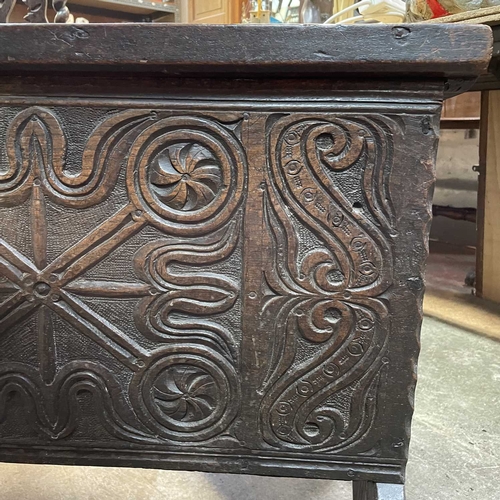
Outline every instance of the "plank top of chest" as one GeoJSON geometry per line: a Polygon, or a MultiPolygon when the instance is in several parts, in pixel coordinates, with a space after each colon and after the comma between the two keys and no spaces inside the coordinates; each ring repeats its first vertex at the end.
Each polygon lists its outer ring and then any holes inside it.
{"type": "Polygon", "coordinates": [[[40,25],[7,24],[0,27],[0,72],[50,71],[147,72],[161,73],[165,76],[211,76],[245,78],[270,78],[275,77],[308,78],[365,75],[380,78],[422,77],[467,80],[475,78],[486,70],[491,54],[492,38],[490,28],[485,26],[453,25],[420,25],[294,26],[195,25],[140,24],[40,25]]]}

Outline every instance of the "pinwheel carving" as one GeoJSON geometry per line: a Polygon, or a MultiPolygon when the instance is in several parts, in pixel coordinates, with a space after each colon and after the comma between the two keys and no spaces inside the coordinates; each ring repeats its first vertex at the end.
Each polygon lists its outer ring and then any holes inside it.
{"type": "Polygon", "coordinates": [[[183,211],[194,211],[206,207],[217,197],[222,181],[222,174],[220,164],[211,151],[197,143],[182,143],[169,146],[157,155],[152,166],[150,179],[155,193],[161,202],[173,209],[183,211]]]}
{"type": "Polygon", "coordinates": [[[210,416],[216,407],[218,395],[218,389],[216,383],[211,375],[201,368],[189,365],[175,365],[161,372],[155,382],[154,387],[154,396],[155,402],[162,411],[172,419],[187,422],[194,422],[202,420],[210,416]]]}

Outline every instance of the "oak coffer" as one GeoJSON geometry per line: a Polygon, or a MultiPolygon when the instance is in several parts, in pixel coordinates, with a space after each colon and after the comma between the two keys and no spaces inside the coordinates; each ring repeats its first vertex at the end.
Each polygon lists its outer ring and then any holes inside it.
{"type": "Polygon", "coordinates": [[[403,498],[404,469],[407,458],[419,346],[424,263],[426,256],[442,98],[464,91],[487,66],[492,45],[489,27],[455,25],[273,26],[91,25],[0,25],[0,461],[149,467],[354,480],[357,498],[403,498]],[[387,489],[374,483],[395,483],[387,489]]]}

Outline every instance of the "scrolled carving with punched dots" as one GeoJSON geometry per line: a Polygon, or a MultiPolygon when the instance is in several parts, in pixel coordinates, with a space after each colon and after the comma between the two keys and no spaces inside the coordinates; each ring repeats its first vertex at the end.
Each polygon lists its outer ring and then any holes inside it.
{"type": "Polygon", "coordinates": [[[266,280],[274,292],[284,298],[276,323],[268,369],[261,388],[265,393],[261,408],[263,438],[274,446],[296,449],[336,452],[353,446],[367,434],[375,415],[375,404],[388,328],[388,310],[381,296],[391,284],[391,249],[388,242],[393,216],[387,184],[387,169],[391,168],[392,134],[379,118],[337,115],[330,119],[290,116],[277,120],[269,131],[270,187],[262,194],[267,228],[274,248],[287,247],[287,252],[274,252],[274,261],[265,271],[266,280]],[[352,168],[357,169],[366,199],[367,213],[354,208],[341,188],[337,176],[352,168]],[[300,250],[297,223],[308,229],[322,244],[306,251],[300,250]],[[328,400],[345,390],[351,391],[349,417],[328,400]],[[299,339],[321,346],[313,358],[299,361],[299,339]],[[299,222],[292,222],[287,213],[290,208],[299,222]]]}

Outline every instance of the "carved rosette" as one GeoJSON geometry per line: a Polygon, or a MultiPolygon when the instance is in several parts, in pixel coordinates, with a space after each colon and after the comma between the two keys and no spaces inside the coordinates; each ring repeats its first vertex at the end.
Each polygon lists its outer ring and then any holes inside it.
{"type": "Polygon", "coordinates": [[[244,173],[237,166],[245,164],[244,154],[234,135],[214,121],[192,117],[171,117],[154,121],[138,135],[131,147],[127,173],[129,178],[130,196],[132,201],[138,209],[142,210],[149,222],[172,234],[187,235],[198,235],[214,230],[229,220],[240,202],[245,183],[244,173]]]}
{"type": "Polygon", "coordinates": [[[176,441],[199,441],[211,438],[223,432],[234,419],[239,409],[239,385],[236,372],[228,360],[213,350],[191,344],[189,345],[174,345],[160,354],[157,361],[143,374],[139,374],[131,385],[131,396],[134,407],[138,409],[142,421],[155,432],[176,441]]]}
{"type": "Polygon", "coordinates": [[[200,441],[215,437],[229,427],[239,409],[240,391],[235,368],[238,356],[231,332],[206,316],[230,311],[240,293],[237,282],[204,267],[230,258],[238,243],[241,226],[236,222],[227,223],[236,213],[241,202],[246,177],[244,152],[236,137],[213,119],[198,117],[161,117],[158,113],[139,110],[111,114],[98,125],[87,140],[79,169],[66,167],[66,138],[57,114],[48,109],[36,107],[21,111],[11,122],[7,131],[8,168],[0,173],[0,206],[20,205],[29,199],[34,261],[0,238],[0,271],[7,281],[0,284],[0,289],[11,294],[0,306],[0,332],[6,333],[22,319],[37,314],[38,367],[6,361],[0,369],[0,419],[4,418],[10,392],[20,393],[37,430],[55,440],[67,437],[75,431],[79,390],[87,390],[94,395],[103,427],[122,440],[151,443],[200,441]],[[55,204],[82,209],[101,203],[110,196],[125,166],[130,201],[49,263],[47,253],[48,239],[52,237],[47,222],[47,198],[55,204]],[[54,331],[56,315],[104,349],[135,375],[129,389],[121,386],[116,374],[94,363],[78,360],[59,367],[54,331]],[[131,283],[85,279],[83,275],[149,224],[161,229],[166,237],[142,246],[131,264],[142,281],[131,283]],[[159,346],[150,350],[90,307],[83,297],[116,299],[139,298],[135,318],[138,330],[159,346]],[[180,263],[194,268],[193,272],[176,273],[170,266],[180,263]],[[203,241],[178,239],[179,235],[197,236],[207,234],[203,241]],[[171,314],[182,312],[185,320],[178,322],[171,314]]]}
{"type": "Polygon", "coordinates": [[[264,396],[261,408],[263,437],[272,446],[306,450],[335,451],[353,446],[365,436],[373,422],[376,408],[376,394],[381,368],[388,360],[383,357],[388,327],[388,311],[381,296],[392,283],[390,237],[393,218],[388,186],[388,174],[392,160],[392,136],[387,123],[363,117],[322,119],[287,117],[277,121],[269,131],[270,180],[262,203],[275,260],[264,272],[270,294],[284,297],[270,351],[270,362],[261,387],[264,396]],[[338,175],[350,169],[360,172],[363,199],[355,203],[342,190],[338,175]],[[323,244],[307,251],[300,250],[296,224],[290,217],[288,210],[323,244]],[[317,344],[314,357],[304,359],[298,341],[317,344]]]}
{"type": "Polygon", "coordinates": [[[151,191],[156,194],[157,202],[161,202],[173,209],[183,211],[192,211],[204,208],[214,201],[219,194],[222,181],[222,170],[220,164],[210,150],[195,143],[179,143],[166,148],[158,154],[150,171],[150,177],[149,181],[152,186],[151,191]]]}
{"type": "Polygon", "coordinates": [[[198,422],[210,417],[215,411],[221,397],[219,393],[220,389],[215,377],[205,369],[190,363],[188,359],[169,367],[162,369],[150,383],[148,393],[153,395],[152,400],[154,410],[159,410],[161,415],[166,416],[172,421],[179,422],[198,422]]]}

